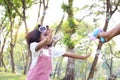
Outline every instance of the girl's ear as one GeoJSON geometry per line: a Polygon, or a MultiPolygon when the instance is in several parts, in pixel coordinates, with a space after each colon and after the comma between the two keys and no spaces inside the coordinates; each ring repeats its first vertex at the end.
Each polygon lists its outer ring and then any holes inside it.
{"type": "Polygon", "coordinates": [[[39,24],[38,27],[39,28],[42,26],[39,24]]]}

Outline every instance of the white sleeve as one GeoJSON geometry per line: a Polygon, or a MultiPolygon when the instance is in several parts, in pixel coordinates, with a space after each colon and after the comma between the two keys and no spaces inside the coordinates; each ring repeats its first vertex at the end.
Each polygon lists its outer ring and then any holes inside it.
{"type": "Polygon", "coordinates": [[[38,44],[39,43],[34,42],[30,44],[30,49],[32,54],[32,58],[38,57],[40,53],[40,49],[39,51],[35,51],[35,49],[38,44]]]}
{"type": "Polygon", "coordinates": [[[64,53],[65,55],[66,49],[61,47],[62,48],[58,47],[51,47],[52,53],[52,57],[59,57],[63,55],[64,53]]]}

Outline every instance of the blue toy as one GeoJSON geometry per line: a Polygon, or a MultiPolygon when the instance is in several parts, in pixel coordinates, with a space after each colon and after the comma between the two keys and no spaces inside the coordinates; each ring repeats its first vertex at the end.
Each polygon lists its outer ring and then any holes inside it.
{"type": "MultiPolygon", "coordinates": [[[[96,29],[92,32],[93,33],[89,35],[89,36],[91,40],[95,40],[98,34],[103,31],[102,29],[98,28],[96,29]]],[[[105,41],[106,40],[102,37],[100,37],[100,41],[104,43],[105,41]]]]}

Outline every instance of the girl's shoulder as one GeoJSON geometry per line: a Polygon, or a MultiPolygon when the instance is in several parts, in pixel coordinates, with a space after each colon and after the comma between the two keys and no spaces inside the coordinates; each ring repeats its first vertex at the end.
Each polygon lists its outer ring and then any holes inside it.
{"type": "Polygon", "coordinates": [[[30,45],[30,50],[34,49],[38,44],[37,42],[32,42],[30,45]]]}
{"type": "Polygon", "coordinates": [[[31,46],[39,44],[36,42],[32,42],[30,45],[31,46]]]}

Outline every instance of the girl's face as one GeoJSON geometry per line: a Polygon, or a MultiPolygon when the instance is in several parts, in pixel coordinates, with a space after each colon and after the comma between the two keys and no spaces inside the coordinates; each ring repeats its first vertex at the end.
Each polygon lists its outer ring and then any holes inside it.
{"type": "MultiPolygon", "coordinates": [[[[41,32],[40,39],[40,41],[46,39],[48,36],[52,35],[51,32],[53,30],[47,29],[46,28],[45,32],[41,32]]],[[[48,42],[48,46],[52,41],[53,40],[49,37],[49,39],[51,39],[49,43],[48,42]]]]}
{"type": "Polygon", "coordinates": [[[40,37],[40,41],[41,40],[47,39],[45,38],[47,37],[49,33],[49,29],[45,30],[47,31],[41,33],[40,37]]]}

